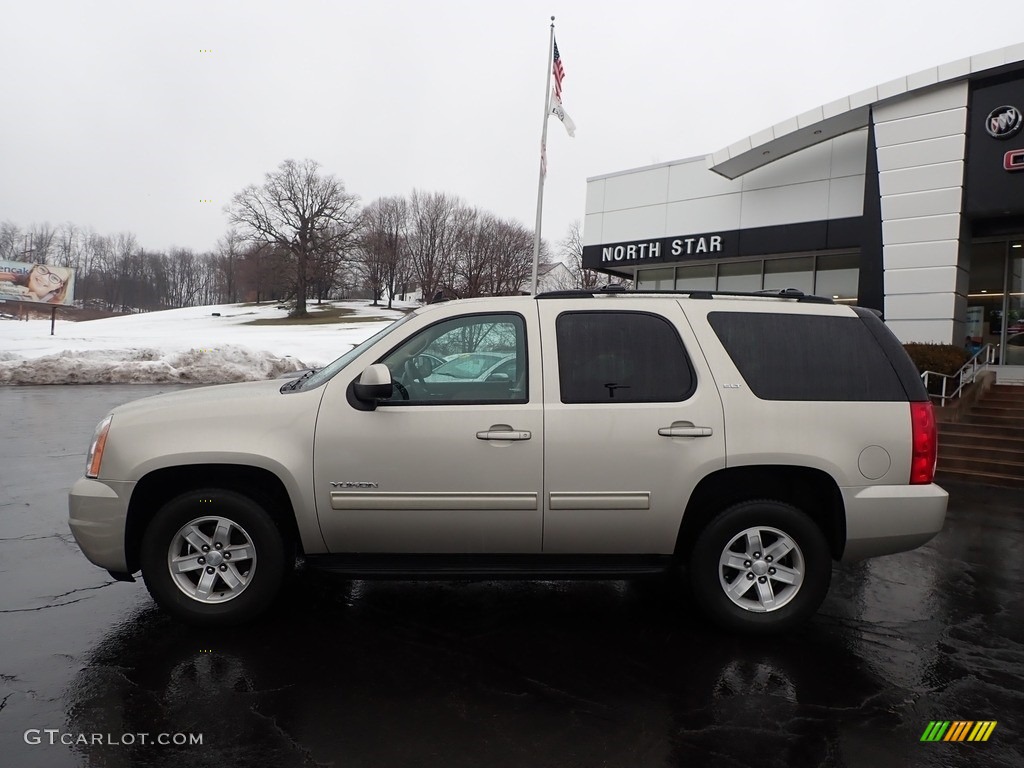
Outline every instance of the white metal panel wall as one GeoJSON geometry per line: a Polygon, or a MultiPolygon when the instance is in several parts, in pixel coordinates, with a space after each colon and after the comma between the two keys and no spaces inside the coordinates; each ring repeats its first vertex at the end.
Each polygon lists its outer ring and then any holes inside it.
{"type": "Polygon", "coordinates": [[[604,203],[606,211],[616,211],[631,208],[662,204],[667,200],[669,169],[667,165],[652,168],[641,169],[633,173],[618,175],[606,178],[605,183],[604,203]]]}
{"type": "Polygon", "coordinates": [[[873,112],[881,199],[886,323],[902,341],[949,343],[963,337],[962,321],[968,275],[959,263],[968,91],[967,82],[959,82],[878,107],[873,112]]]}
{"type": "Polygon", "coordinates": [[[645,239],[655,239],[667,236],[665,229],[666,206],[664,204],[609,211],[605,213],[602,224],[603,242],[611,243],[645,239]]]}
{"type": "Polygon", "coordinates": [[[696,199],[706,199],[721,195],[738,194],[742,188],[741,180],[731,180],[708,170],[704,158],[697,158],[690,161],[676,163],[670,166],[669,175],[668,202],[696,199]]]}
{"type": "Polygon", "coordinates": [[[667,204],[666,235],[737,230],[740,226],[741,194],[733,194],[671,202],[667,204]]]}
{"type": "Polygon", "coordinates": [[[583,242],[587,245],[797,223],[806,221],[854,217],[862,214],[867,129],[861,129],[797,152],[733,181],[707,169],[706,158],[696,158],[595,178],[588,181],[583,242]]]}

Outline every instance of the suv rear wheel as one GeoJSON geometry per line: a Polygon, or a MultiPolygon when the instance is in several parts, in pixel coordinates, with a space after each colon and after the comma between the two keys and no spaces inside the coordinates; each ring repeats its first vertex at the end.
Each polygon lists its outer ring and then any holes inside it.
{"type": "Polygon", "coordinates": [[[286,570],[285,546],[281,533],[263,507],[251,498],[230,490],[210,488],[187,492],[168,502],[155,515],[144,534],[140,555],[143,577],[152,597],[167,611],[190,623],[208,626],[237,624],[252,618],[269,607],[279,592],[286,570]]]}
{"type": "Polygon", "coordinates": [[[695,598],[716,623],[728,629],[757,633],[784,631],[809,618],[823,601],[831,579],[831,557],[827,542],[821,530],[806,514],[789,504],[770,500],[757,500],[736,504],[713,518],[699,535],[692,551],[689,570],[695,598]]]}

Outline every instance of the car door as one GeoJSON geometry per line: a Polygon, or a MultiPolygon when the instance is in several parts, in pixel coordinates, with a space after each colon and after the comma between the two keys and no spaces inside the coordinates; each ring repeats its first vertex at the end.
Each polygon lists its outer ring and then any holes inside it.
{"type": "Polygon", "coordinates": [[[538,301],[545,344],[545,491],[548,508],[544,519],[544,553],[667,554],[673,551],[683,512],[692,490],[702,477],[726,465],[722,402],[696,340],[677,302],[653,299],[649,310],[621,310],[613,299],[586,303],[554,299],[538,301]]]}
{"type": "Polygon", "coordinates": [[[353,400],[351,384],[360,371],[337,377],[327,384],[317,421],[314,450],[314,484],[321,529],[332,553],[540,553],[542,530],[543,422],[540,352],[535,301],[518,302],[518,311],[456,312],[456,308],[432,310],[408,325],[400,340],[387,339],[358,365],[383,362],[391,371],[395,393],[372,410],[353,400]],[[440,360],[481,353],[511,355],[518,361],[517,376],[483,380],[431,375],[440,360]]]}

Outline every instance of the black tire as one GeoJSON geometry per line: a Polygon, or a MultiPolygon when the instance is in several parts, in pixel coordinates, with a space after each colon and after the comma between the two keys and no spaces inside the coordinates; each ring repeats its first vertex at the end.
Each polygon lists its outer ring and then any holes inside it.
{"type": "Polygon", "coordinates": [[[753,500],[735,504],[714,517],[700,533],[691,551],[689,574],[695,600],[714,622],[723,628],[746,633],[765,634],[789,630],[808,620],[824,600],[830,584],[832,565],[829,546],[821,529],[804,513],[792,505],[772,500],[753,500]],[[762,543],[758,552],[756,542],[762,543]]]}
{"type": "Polygon", "coordinates": [[[166,503],[156,514],[146,529],[142,542],[140,557],[143,578],[152,597],[163,609],[180,620],[199,626],[231,626],[251,620],[267,609],[279,593],[288,570],[287,547],[281,532],[264,508],[252,498],[231,490],[207,488],[187,492],[166,503]],[[183,572],[176,575],[171,568],[171,557],[182,560],[183,572]],[[191,522],[196,530],[189,533],[190,543],[183,533],[191,522]],[[192,543],[205,545],[209,551],[202,551],[192,543]]]}

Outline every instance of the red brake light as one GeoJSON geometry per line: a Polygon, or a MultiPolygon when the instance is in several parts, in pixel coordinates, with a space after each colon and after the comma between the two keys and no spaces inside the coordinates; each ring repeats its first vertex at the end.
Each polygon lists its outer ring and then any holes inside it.
{"type": "Polygon", "coordinates": [[[937,456],[937,428],[934,416],[933,405],[929,402],[910,402],[912,422],[912,439],[913,443],[910,478],[910,484],[930,484],[934,478],[937,456]]]}

